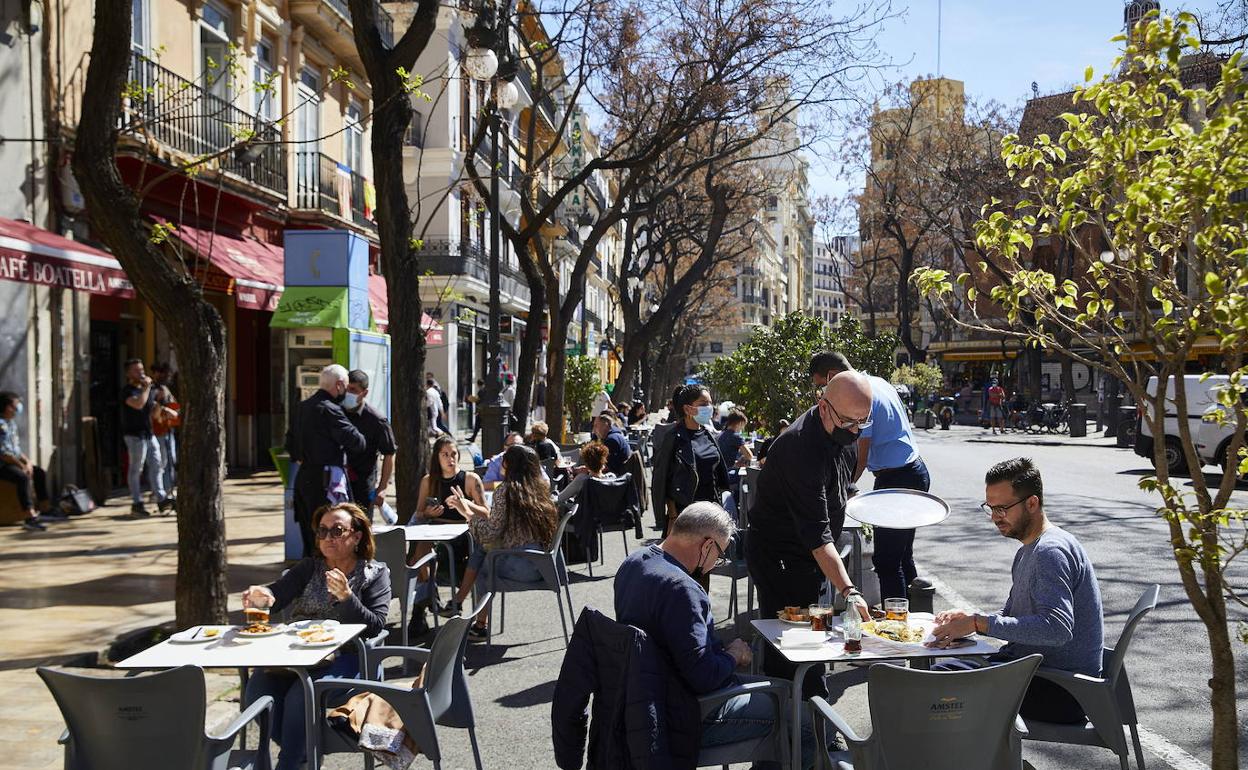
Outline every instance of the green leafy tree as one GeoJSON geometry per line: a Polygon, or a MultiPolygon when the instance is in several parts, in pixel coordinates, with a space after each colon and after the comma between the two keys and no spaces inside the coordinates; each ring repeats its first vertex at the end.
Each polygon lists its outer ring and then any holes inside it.
{"type": "Polygon", "coordinates": [[[749,417],[772,431],[782,419],[790,420],[814,404],[815,394],[809,375],[809,361],[816,352],[835,350],[844,354],[854,368],[884,377],[893,370],[894,352],[899,343],[894,335],[867,337],[857,319],[848,316],[835,326],[830,327],[820,319],[800,312],[783,316],[770,327],[760,327],[734,352],[703,365],[699,373],[717,400],[731,400],[743,409],[749,417]]]}
{"type": "Polygon", "coordinates": [[[603,387],[601,379],[598,360],[591,356],[575,356],[568,358],[567,371],[564,384],[564,398],[569,407],[575,425],[583,425],[592,406],[593,399],[603,387]]]}
{"type": "MultiPolygon", "coordinates": [[[[1185,388],[1173,387],[1173,405],[1166,409],[1167,384],[1184,374],[1196,344],[1217,344],[1231,384],[1220,391],[1221,420],[1233,426],[1220,480],[1212,482],[1200,471],[1182,486],[1169,476],[1163,440],[1154,444],[1155,475],[1141,480],[1141,487],[1160,496],[1159,514],[1168,523],[1168,539],[1188,603],[1204,624],[1211,658],[1212,766],[1220,770],[1239,767],[1235,664],[1229,607],[1242,611],[1247,601],[1227,577],[1234,559],[1248,549],[1244,509],[1231,501],[1237,473],[1248,471],[1244,451],[1248,326],[1248,209],[1243,193],[1248,187],[1248,92],[1238,53],[1223,62],[1216,77],[1194,85],[1183,76],[1184,56],[1198,47],[1190,14],[1152,19],[1119,61],[1124,74],[1095,81],[1089,67],[1059,136],[1040,135],[1030,145],[1008,136],[1001,151],[1024,200],[1009,207],[998,202],[986,208],[976,231],[981,252],[1004,268],[1006,280],[991,290],[991,301],[1004,308],[1014,328],[1006,334],[1062,353],[1116,377],[1144,408],[1143,417],[1155,436],[1164,436],[1164,413],[1189,414],[1185,388]],[[1027,255],[1037,237],[1068,243],[1079,255],[1073,280],[1028,264],[1027,255]],[[1150,376],[1159,378],[1154,395],[1145,390],[1150,376]],[[1019,322],[1033,316],[1044,323],[1028,328],[1019,322]]],[[[964,284],[972,308],[957,315],[954,322],[979,329],[974,286],[941,270],[925,270],[915,277],[920,289],[948,300],[955,280],[964,284]]],[[[1177,420],[1179,446],[1190,468],[1201,468],[1187,420],[1177,420]]]]}
{"type": "Polygon", "coordinates": [[[912,366],[907,364],[896,368],[889,379],[895,385],[906,385],[916,397],[921,397],[939,392],[944,383],[944,375],[938,367],[930,364],[920,363],[912,366]]]}

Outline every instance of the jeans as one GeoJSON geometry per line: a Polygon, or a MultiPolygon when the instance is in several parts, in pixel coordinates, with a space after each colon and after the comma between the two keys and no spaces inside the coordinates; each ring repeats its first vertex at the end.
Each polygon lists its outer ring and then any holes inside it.
{"type": "MultiPolygon", "coordinates": [[[[505,555],[496,559],[494,563],[497,569],[499,578],[504,581],[522,583],[537,583],[542,581],[542,575],[536,564],[525,558],[512,555],[505,555]]],[[[486,551],[477,546],[469,557],[468,564],[469,568],[476,568],[479,572],[478,580],[488,581],[489,572],[485,569],[486,551]]],[[[522,548],[542,549],[537,544],[526,544],[522,548]]],[[[489,582],[482,582],[482,587],[487,587],[489,582]]]]}
{"type": "MultiPolygon", "coordinates": [[[[245,692],[245,706],[249,705],[261,696],[268,695],[273,697],[272,731],[273,739],[280,749],[275,770],[296,770],[305,759],[306,749],[306,732],[303,688],[295,674],[281,669],[260,669],[252,672],[245,692]]],[[[313,680],[353,678],[359,677],[358,660],[353,650],[340,655],[326,668],[308,672],[313,680]]],[[[347,697],[346,691],[327,701],[331,707],[342,703],[347,697]]]]}
{"type": "MultiPolygon", "coordinates": [[[[1087,717],[1077,701],[1072,695],[1055,683],[1043,679],[1033,678],[1027,688],[1019,712],[1024,719],[1061,724],[1085,724],[1087,717]]],[[[948,660],[931,668],[935,671],[966,671],[1006,662],[1012,659],[999,654],[983,659],[973,659],[963,658],[948,660]]]]}
{"type": "MultiPolygon", "coordinates": [[[[767,734],[777,720],[774,700],[767,694],[749,694],[736,696],[723,703],[718,710],[705,718],[702,723],[700,746],[707,748],[759,738],[767,734]]],[[[813,768],[816,750],[814,732],[808,710],[803,707],[801,731],[801,768],[813,768]]],[[[780,764],[772,762],[758,762],[753,766],[759,770],[766,768],[778,768],[780,764]]]]}
{"type": "Polygon", "coordinates": [[[46,474],[42,468],[34,465],[32,477],[27,477],[18,466],[0,462],[0,481],[10,483],[15,486],[20,507],[25,511],[34,510],[36,500],[41,503],[48,501],[46,474]],[[32,484],[34,495],[32,499],[32,484]]]}
{"type": "Polygon", "coordinates": [[[124,439],[129,458],[128,483],[134,505],[142,505],[142,472],[146,464],[149,485],[158,503],[165,501],[167,496],[163,483],[163,467],[160,448],[154,436],[142,436],[125,435],[124,439]]]}
{"type": "Polygon", "coordinates": [[[175,488],[176,478],[177,451],[175,434],[172,430],[155,438],[159,446],[161,460],[163,464],[163,486],[167,495],[172,496],[175,488]]]}
{"type": "MultiPolygon", "coordinates": [[[[872,562],[879,579],[881,598],[908,598],[907,588],[915,578],[917,574],[913,559],[914,529],[902,530],[876,527],[874,531],[874,547],[872,562]]],[[[874,489],[908,489],[928,491],[930,484],[930,478],[927,468],[921,458],[907,465],[875,472],[874,489]]]]}

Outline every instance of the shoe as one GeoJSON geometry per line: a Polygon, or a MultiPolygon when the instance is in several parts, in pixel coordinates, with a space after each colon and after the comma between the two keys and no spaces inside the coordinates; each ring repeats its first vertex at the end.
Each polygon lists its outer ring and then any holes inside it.
{"type": "Polygon", "coordinates": [[[146,509],[142,503],[134,503],[131,507],[130,512],[132,516],[139,517],[150,517],[150,512],[146,509]]]}
{"type": "Polygon", "coordinates": [[[45,524],[36,516],[27,518],[21,523],[24,530],[31,531],[45,531],[47,528],[45,524]]]}
{"type": "Polygon", "coordinates": [[[446,604],[443,608],[438,611],[439,617],[446,618],[453,618],[459,615],[462,611],[462,605],[460,602],[452,601],[446,604]]]}
{"type": "Polygon", "coordinates": [[[469,641],[478,642],[485,642],[488,638],[488,630],[485,626],[473,624],[467,632],[467,637],[469,641]]]}
{"type": "Polygon", "coordinates": [[[162,514],[168,514],[176,511],[176,506],[174,498],[167,498],[158,504],[158,512],[162,514]]]}

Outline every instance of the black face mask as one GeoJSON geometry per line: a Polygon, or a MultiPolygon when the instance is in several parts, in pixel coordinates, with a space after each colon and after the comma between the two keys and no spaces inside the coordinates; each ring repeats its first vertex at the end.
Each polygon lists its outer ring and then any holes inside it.
{"type": "Polygon", "coordinates": [[[344,393],[333,396],[331,400],[336,404],[340,405],[344,402],[345,398],[345,391],[344,393]]]}
{"type": "Polygon", "coordinates": [[[857,434],[849,429],[842,427],[836,427],[830,435],[831,439],[838,445],[844,447],[853,444],[857,438],[857,434]]]}
{"type": "Polygon", "coordinates": [[[700,559],[698,564],[690,573],[691,578],[700,583],[705,575],[705,571],[702,566],[702,562],[705,561],[705,555],[700,555],[700,559]]]}

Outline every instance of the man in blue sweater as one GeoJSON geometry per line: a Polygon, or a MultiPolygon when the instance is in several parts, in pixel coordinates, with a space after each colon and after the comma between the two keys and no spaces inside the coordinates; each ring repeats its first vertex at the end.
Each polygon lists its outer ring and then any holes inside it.
{"type": "MultiPolygon", "coordinates": [[[[692,699],[737,683],[736,669],[748,667],[753,656],[747,643],[737,638],[725,647],[716,636],[709,597],[697,581],[723,557],[736,526],[722,507],[710,502],[694,502],[680,513],[663,543],[642,548],[629,555],[616,573],[614,585],[616,621],[639,628],[666,654],[672,671],[681,678],[692,699]]],[[[776,718],[772,700],[764,695],[744,695],[728,700],[718,711],[708,716],[701,725],[701,746],[706,747],[741,741],[767,734],[776,718]]],[[[813,758],[813,731],[803,730],[803,767],[808,767],[813,758]]]]}
{"type": "MultiPolygon", "coordinates": [[[[1043,488],[1040,473],[1029,458],[1017,458],[994,465],[986,475],[986,500],[981,506],[1002,535],[1022,542],[1012,566],[1013,583],[1002,611],[988,615],[958,611],[939,613],[932,646],[946,647],[955,640],[976,631],[1008,642],[989,662],[1001,662],[1040,652],[1045,666],[1095,676],[1101,675],[1103,636],[1102,604],[1093,566],[1077,538],[1049,522],[1043,508],[1043,488]]],[[[1019,713],[1026,719],[1057,723],[1080,724],[1087,720],[1074,697],[1048,680],[1032,679],[1019,713]]],[[[936,667],[945,670],[975,667],[973,662],[955,661],[936,667]]]]}

